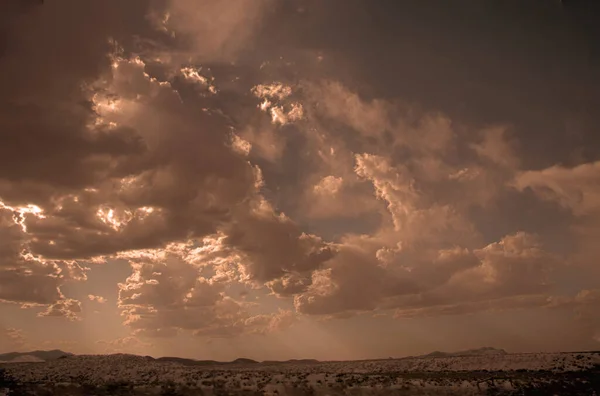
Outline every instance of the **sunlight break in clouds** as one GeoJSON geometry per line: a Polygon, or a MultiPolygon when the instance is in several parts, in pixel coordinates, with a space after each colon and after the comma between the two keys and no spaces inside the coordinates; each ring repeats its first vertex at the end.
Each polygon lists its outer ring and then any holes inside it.
{"type": "Polygon", "coordinates": [[[240,355],[279,359],[316,354],[329,358],[411,354],[478,343],[516,350],[590,348],[597,344],[600,322],[595,319],[600,285],[596,261],[600,231],[599,157],[593,134],[600,120],[582,109],[595,108],[594,77],[576,64],[578,46],[562,48],[560,43],[541,44],[528,34],[508,46],[493,28],[483,32],[473,24],[493,15],[515,21],[505,10],[472,9],[478,18],[464,18],[459,6],[441,10],[436,23],[415,3],[400,11],[392,4],[256,0],[46,1],[38,7],[6,8],[0,22],[0,124],[0,331],[1,348],[12,349],[26,341],[36,348],[69,332],[85,352],[188,353],[200,358],[240,355]],[[532,336],[550,322],[563,339],[547,334],[532,336]],[[37,326],[48,326],[48,339],[30,337],[37,326]],[[466,63],[479,73],[464,73],[466,63]]]}
{"type": "Polygon", "coordinates": [[[0,209],[2,209],[13,212],[13,219],[22,229],[25,234],[27,232],[27,228],[25,222],[25,215],[32,215],[41,219],[45,217],[41,208],[35,205],[30,204],[20,207],[12,207],[5,204],[4,202],[0,201],[0,209]]]}
{"type": "Polygon", "coordinates": [[[277,82],[272,84],[266,85],[259,84],[252,89],[253,94],[257,97],[263,99],[259,106],[260,110],[269,113],[274,124],[284,125],[288,123],[301,120],[304,116],[304,110],[302,104],[295,102],[288,103],[285,99],[292,95],[292,87],[277,82]]]}

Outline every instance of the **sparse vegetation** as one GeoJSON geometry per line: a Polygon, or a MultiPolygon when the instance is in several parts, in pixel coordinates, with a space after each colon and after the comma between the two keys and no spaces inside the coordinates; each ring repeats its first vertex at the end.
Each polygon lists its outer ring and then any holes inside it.
{"type": "Polygon", "coordinates": [[[0,396],[4,393],[11,396],[119,396],[132,395],[181,396],[204,395],[377,395],[505,395],[509,396],[546,395],[600,395],[600,353],[578,353],[574,354],[518,354],[492,358],[483,356],[439,357],[351,362],[270,363],[264,364],[256,362],[232,365],[193,365],[130,355],[92,356],[77,356],[40,363],[23,363],[5,364],[0,370],[0,396]]]}

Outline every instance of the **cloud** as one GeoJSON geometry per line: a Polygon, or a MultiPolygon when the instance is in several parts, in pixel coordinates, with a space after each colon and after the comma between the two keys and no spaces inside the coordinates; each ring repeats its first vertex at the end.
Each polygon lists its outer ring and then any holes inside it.
{"type": "Polygon", "coordinates": [[[6,33],[11,44],[1,61],[3,93],[0,98],[2,115],[2,129],[6,132],[3,139],[0,175],[3,181],[0,191],[4,199],[20,199],[29,194],[49,196],[54,189],[82,187],[98,177],[109,159],[116,159],[139,149],[130,131],[119,129],[110,134],[98,127],[96,135],[85,133],[94,114],[89,105],[88,93],[80,87],[90,83],[110,67],[109,53],[112,49],[109,37],[118,40],[132,34],[146,32],[143,13],[135,14],[148,6],[146,1],[136,0],[123,7],[115,1],[110,0],[101,4],[88,6],[72,1],[47,4],[13,20],[9,25],[6,33]],[[70,25],[62,23],[62,16],[75,11],[80,17],[70,25]],[[78,61],[65,62],[74,51],[78,53],[78,61]],[[36,73],[39,63],[44,65],[44,73],[36,73]],[[85,40],[77,33],[83,30],[88,31],[85,40]],[[48,32],[55,32],[55,38],[49,39],[48,32]]]}
{"type": "Polygon", "coordinates": [[[517,174],[511,184],[516,189],[520,191],[533,191],[535,195],[544,201],[552,203],[567,210],[572,215],[567,226],[574,241],[569,258],[575,269],[583,269],[590,273],[590,279],[594,278],[598,273],[596,258],[600,251],[596,240],[600,235],[600,190],[598,186],[598,169],[600,163],[596,162],[582,164],[571,168],[556,165],[542,170],[524,171],[517,174]]]}
{"type": "Polygon", "coordinates": [[[269,122],[269,125],[263,122],[256,126],[247,126],[244,130],[240,131],[240,136],[251,145],[250,154],[273,163],[276,163],[280,161],[286,146],[286,140],[284,136],[281,136],[276,126],[269,122]]]}
{"type": "Polygon", "coordinates": [[[253,334],[262,334],[262,335],[285,330],[292,326],[297,320],[295,313],[290,310],[284,310],[280,309],[279,311],[273,314],[265,314],[253,316],[247,319],[244,324],[249,328],[248,333],[253,334]]]}
{"type": "Polygon", "coordinates": [[[283,213],[277,215],[266,201],[262,201],[250,212],[244,213],[232,227],[226,231],[228,236],[223,242],[227,245],[233,247],[243,255],[245,259],[243,263],[245,274],[250,281],[266,282],[282,277],[291,272],[308,272],[318,268],[335,254],[334,250],[322,241],[319,237],[301,232],[297,225],[283,213]]]}
{"type": "MultiPolygon", "coordinates": [[[[456,134],[452,121],[444,114],[433,111],[429,112],[421,110],[417,107],[399,99],[389,100],[381,98],[369,98],[360,94],[336,80],[323,80],[318,83],[306,81],[303,87],[307,101],[312,104],[312,116],[320,120],[324,126],[335,127],[342,129],[349,128],[355,135],[348,142],[356,143],[357,139],[363,145],[362,152],[385,151],[400,147],[404,147],[421,156],[435,153],[439,156],[446,156],[456,143],[456,134]]],[[[328,133],[335,134],[332,129],[328,133]]]]}
{"type": "Polygon", "coordinates": [[[318,112],[330,119],[334,120],[350,127],[363,136],[380,138],[387,130],[394,128],[393,122],[390,118],[394,109],[392,105],[384,100],[376,99],[369,101],[363,100],[356,92],[352,92],[342,84],[336,81],[326,81],[322,85],[308,84],[309,97],[319,104],[318,112]]]}
{"type": "Polygon", "coordinates": [[[49,305],[45,311],[39,313],[38,316],[47,317],[64,317],[72,321],[79,320],[79,314],[81,311],[81,304],[79,301],[72,299],[62,299],[53,304],[49,305]]]}
{"type": "MultiPolygon", "coordinates": [[[[245,257],[247,272],[251,279],[270,280],[283,275],[286,268],[297,265],[303,270],[314,268],[326,258],[328,250],[318,238],[303,234],[294,223],[266,208],[258,191],[260,171],[245,159],[245,153],[236,149],[230,123],[219,114],[194,111],[196,101],[213,99],[200,97],[185,103],[174,85],[182,82],[159,81],[147,74],[145,62],[139,58],[128,58],[106,46],[104,55],[107,67],[77,93],[89,106],[78,119],[71,114],[58,119],[76,123],[71,131],[57,125],[56,133],[66,133],[64,144],[49,157],[35,151],[30,154],[49,163],[40,163],[27,158],[28,166],[35,164],[50,174],[10,175],[11,179],[4,179],[8,198],[5,207],[21,210],[13,222],[24,230],[10,228],[27,248],[31,256],[48,272],[63,260],[74,264],[132,250],[160,248],[171,242],[194,240],[223,231],[227,233],[227,244],[245,257]],[[262,228],[265,235],[284,237],[280,245],[250,239],[248,227],[262,228]],[[253,243],[265,244],[262,253],[255,253],[253,243]],[[81,164],[72,165],[77,156],[81,157],[81,164]],[[89,148],[77,155],[77,149],[89,148]],[[69,172],[87,172],[77,176],[69,172]],[[65,183],[53,177],[65,177],[65,183]],[[30,186],[36,194],[29,195],[30,186]]],[[[49,307],[49,316],[64,312],[59,288],[62,281],[49,275],[41,278],[55,294],[32,302],[58,305],[49,307]]],[[[6,144],[18,152],[27,151],[30,145],[6,144]]],[[[6,300],[30,301],[14,295],[16,288],[6,300]]],[[[21,249],[15,245],[11,250],[18,259],[21,249]]],[[[53,126],[53,120],[46,119],[43,127],[53,126]]],[[[27,133],[15,133],[11,136],[32,136],[27,133]]],[[[76,109],[78,105],[71,103],[66,109],[76,109]]],[[[62,135],[53,138],[53,144],[62,139],[62,135]]],[[[40,114],[31,120],[44,120],[40,114]]],[[[14,271],[4,275],[14,277],[14,271]]]]}
{"type": "Polygon", "coordinates": [[[451,279],[448,285],[450,289],[455,288],[463,293],[474,294],[478,296],[495,298],[527,294],[540,294],[551,290],[556,279],[556,270],[565,265],[561,257],[545,251],[539,240],[536,236],[522,232],[506,236],[500,241],[489,245],[473,252],[480,262],[478,266],[456,275],[451,279]]]}
{"type": "Polygon", "coordinates": [[[312,273],[307,271],[306,273],[296,273],[288,274],[274,280],[266,282],[265,285],[270,288],[275,295],[282,297],[289,297],[306,291],[312,283],[312,273]]]}
{"type": "Polygon", "coordinates": [[[373,184],[377,191],[376,196],[386,201],[398,225],[401,210],[411,211],[413,207],[421,209],[425,206],[433,218],[456,217],[476,206],[486,207],[496,203],[505,189],[504,184],[512,177],[517,165],[514,142],[507,139],[507,128],[502,126],[479,129],[469,125],[462,125],[439,112],[422,110],[403,101],[362,96],[336,80],[323,80],[318,82],[303,81],[296,89],[304,102],[307,144],[302,150],[310,153],[299,166],[306,175],[301,181],[304,190],[300,200],[298,214],[312,219],[357,218],[381,213],[381,201],[375,200],[369,184],[373,184]],[[340,182],[340,178],[343,182],[330,194],[323,193],[326,180],[340,182]],[[393,192],[396,197],[392,204],[385,197],[393,192]],[[403,206],[391,207],[401,201],[403,206]],[[436,210],[447,214],[432,214],[436,210]],[[499,165],[500,160],[509,162],[499,165]]]}
{"type": "Polygon", "coordinates": [[[482,134],[483,136],[481,141],[477,143],[473,143],[471,146],[479,156],[489,161],[498,166],[510,169],[516,169],[519,165],[519,160],[516,155],[515,148],[513,147],[516,143],[506,140],[507,130],[503,127],[496,127],[485,130],[482,134]]]}
{"type": "Polygon", "coordinates": [[[358,248],[347,247],[340,250],[338,255],[330,262],[328,268],[313,272],[310,284],[306,292],[295,296],[294,304],[297,311],[304,314],[314,314],[318,315],[339,313],[346,311],[362,311],[375,309],[385,293],[384,289],[387,282],[385,270],[379,267],[375,258],[358,248]]]}
{"type": "Polygon", "coordinates": [[[59,223],[70,225],[62,229],[71,237],[78,225],[67,216],[55,216],[54,209],[66,196],[73,196],[112,173],[110,169],[126,156],[143,149],[132,130],[119,127],[110,131],[102,125],[94,125],[95,112],[90,103],[92,93],[88,86],[110,68],[109,53],[114,49],[109,38],[120,39],[135,33],[148,32],[142,11],[149,5],[146,1],[133,1],[124,7],[114,0],[88,6],[74,1],[48,3],[41,7],[3,12],[0,40],[8,45],[0,55],[0,83],[4,88],[0,97],[0,127],[4,132],[0,146],[0,228],[3,257],[0,267],[0,299],[11,302],[48,305],[47,315],[71,315],[74,306],[61,293],[59,287],[65,282],[85,278],[83,267],[78,262],[50,259],[39,245],[60,247],[62,241],[53,239],[60,231],[59,223]],[[77,19],[65,25],[63,16],[76,12],[77,19]],[[41,230],[35,220],[47,220],[41,230]],[[39,65],[43,65],[44,73],[38,73],[39,65]],[[73,53],[77,53],[77,60],[71,61],[73,53]],[[78,33],[86,30],[85,39],[78,33]],[[49,31],[55,36],[50,40],[49,31]]]}
{"type": "Polygon", "coordinates": [[[95,301],[101,304],[103,304],[107,302],[107,299],[104,297],[96,295],[90,295],[92,294],[88,295],[88,299],[91,301],[95,301]]]}
{"type": "Polygon", "coordinates": [[[271,118],[271,122],[282,126],[300,120],[304,117],[304,107],[298,102],[292,102],[287,100],[292,94],[292,88],[282,83],[274,83],[266,85],[260,84],[251,89],[253,93],[256,97],[264,99],[258,107],[263,111],[268,113],[271,118]]]}
{"type": "Polygon", "coordinates": [[[385,157],[369,154],[361,154],[356,157],[356,170],[357,175],[372,182],[377,197],[385,201],[392,219],[394,231],[404,244],[412,244],[422,242],[430,244],[436,244],[443,247],[453,243],[468,244],[477,239],[477,233],[473,226],[463,214],[451,204],[433,201],[419,190],[415,179],[407,167],[402,165],[394,166],[385,157]]]}
{"type": "Polygon", "coordinates": [[[337,177],[330,175],[323,178],[318,184],[314,186],[314,190],[315,194],[322,195],[335,195],[340,189],[344,180],[340,177],[337,177]]]}
{"type": "MultiPolygon", "coordinates": [[[[3,255],[0,259],[0,301],[18,303],[28,306],[59,304],[69,304],[59,289],[62,284],[68,281],[84,279],[86,275],[78,263],[69,261],[48,261],[31,253],[28,236],[24,222],[27,216],[35,215],[22,208],[9,208],[5,205],[0,207],[0,251],[3,255]]],[[[55,316],[62,310],[51,310],[55,316]]]]}
{"type": "Polygon", "coordinates": [[[313,273],[312,281],[307,291],[294,297],[297,311],[307,314],[326,315],[396,308],[396,317],[443,314],[460,314],[495,309],[507,309],[523,306],[544,306],[557,281],[557,270],[565,266],[560,258],[543,250],[535,236],[521,232],[505,237],[500,241],[475,250],[457,248],[435,251],[376,248],[380,241],[375,239],[350,241],[339,247],[339,254],[328,263],[328,268],[313,273]]]}
{"type": "Polygon", "coordinates": [[[173,36],[184,54],[192,57],[200,62],[209,61],[234,61],[239,53],[252,46],[253,38],[261,26],[261,22],[269,10],[273,8],[273,1],[269,0],[235,0],[227,5],[217,0],[198,2],[191,0],[167,0],[165,9],[161,11],[157,10],[153,14],[153,21],[155,26],[173,36]]]}
{"type": "Polygon", "coordinates": [[[600,162],[594,162],[579,165],[573,168],[567,168],[560,166],[555,166],[537,171],[525,171],[518,174],[514,180],[514,186],[519,190],[530,188],[537,194],[544,199],[552,201],[572,211],[575,216],[595,215],[600,207],[600,188],[598,188],[600,162]]]}
{"type": "MultiPolygon", "coordinates": [[[[130,267],[131,275],[120,283],[117,307],[134,336],[102,343],[111,350],[144,350],[150,347],[136,337],[169,337],[182,333],[206,337],[231,337],[246,334],[268,334],[290,328],[300,315],[345,317],[364,312],[393,309],[400,318],[560,305],[583,310],[584,296],[558,304],[561,276],[585,261],[590,271],[599,248],[597,163],[529,170],[517,127],[510,124],[473,124],[432,107],[424,108],[401,97],[401,92],[386,93],[344,77],[336,56],[324,57],[303,41],[295,49],[277,44],[294,34],[268,38],[288,8],[270,0],[194,1],[107,0],[94,5],[67,0],[45,3],[43,7],[6,10],[1,17],[0,82],[0,187],[0,301],[41,308],[40,315],[78,320],[82,304],[68,295],[68,282],[86,282],[89,268],[111,260],[130,267]],[[571,211],[569,232],[577,239],[576,252],[561,253],[523,217],[531,208],[504,216],[498,208],[512,208],[526,193],[571,211]],[[249,301],[239,298],[239,288],[264,289],[293,303],[293,310],[278,308],[257,315],[249,301]]],[[[88,300],[104,303],[105,297],[89,294],[88,300]]]]}
{"type": "Polygon", "coordinates": [[[376,200],[366,184],[361,180],[351,175],[346,178],[329,175],[320,179],[313,185],[304,192],[302,205],[302,209],[309,218],[318,220],[327,219],[354,218],[364,215],[379,213],[381,210],[381,204],[376,200]]]}
{"type": "Polygon", "coordinates": [[[289,312],[281,311],[266,315],[250,315],[248,303],[238,301],[227,295],[227,285],[236,279],[242,282],[243,270],[227,253],[228,246],[217,240],[206,241],[205,246],[172,246],[164,250],[132,252],[122,255],[129,259],[134,273],[125,282],[119,285],[119,304],[126,323],[138,336],[159,337],[172,336],[184,330],[198,336],[217,337],[229,337],[247,333],[257,333],[262,334],[286,328],[293,323],[293,315],[289,312]]]}
{"type": "Polygon", "coordinates": [[[283,297],[293,296],[296,311],[310,315],[334,315],[390,308],[413,315],[419,312],[473,312],[501,307],[535,306],[543,305],[547,294],[553,292],[556,271],[564,267],[564,259],[544,250],[539,236],[521,231],[506,235],[496,242],[485,242],[472,217],[472,206],[487,207],[503,197],[508,188],[505,183],[513,177],[520,165],[515,148],[517,143],[508,138],[508,128],[501,126],[464,132],[468,127],[454,123],[442,114],[421,112],[405,103],[363,98],[340,83],[330,81],[319,84],[304,84],[304,100],[310,103],[307,120],[316,129],[306,136],[316,144],[311,158],[319,163],[304,194],[306,213],[313,218],[355,216],[362,212],[379,213],[383,218],[374,233],[362,236],[348,234],[331,246],[338,253],[310,271],[288,274],[266,284],[277,295],[283,297]],[[349,127],[355,134],[336,137],[335,129],[349,127]],[[345,159],[335,162],[330,160],[333,156],[345,159]]]}

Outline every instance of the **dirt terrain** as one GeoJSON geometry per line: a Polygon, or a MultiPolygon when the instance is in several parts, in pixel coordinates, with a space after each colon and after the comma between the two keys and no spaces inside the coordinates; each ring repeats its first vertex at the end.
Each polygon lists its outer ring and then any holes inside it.
{"type": "Polygon", "coordinates": [[[363,361],[335,362],[300,361],[260,363],[242,359],[228,363],[194,361],[189,359],[159,359],[130,355],[93,355],[69,356],[45,362],[29,362],[7,363],[0,365],[0,394],[15,395],[254,395],[520,395],[600,395],[600,352],[582,352],[577,353],[515,354],[468,356],[442,356],[363,361]]]}

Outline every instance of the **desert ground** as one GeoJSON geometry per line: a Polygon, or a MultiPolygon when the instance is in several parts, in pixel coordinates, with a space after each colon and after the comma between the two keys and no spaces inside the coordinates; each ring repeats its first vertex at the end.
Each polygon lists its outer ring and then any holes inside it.
{"type": "Polygon", "coordinates": [[[14,395],[269,395],[600,395],[600,352],[508,354],[486,353],[461,355],[436,353],[424,356],[398,359],[332,362],[322,362],[309,360],[278,362],[256,362],[245,358],[227,363],[174,358],[155,358],[123,354],[107,355],[69,355],[46,361],[30,357],[0,364],[0,394],[14,395]]]}

